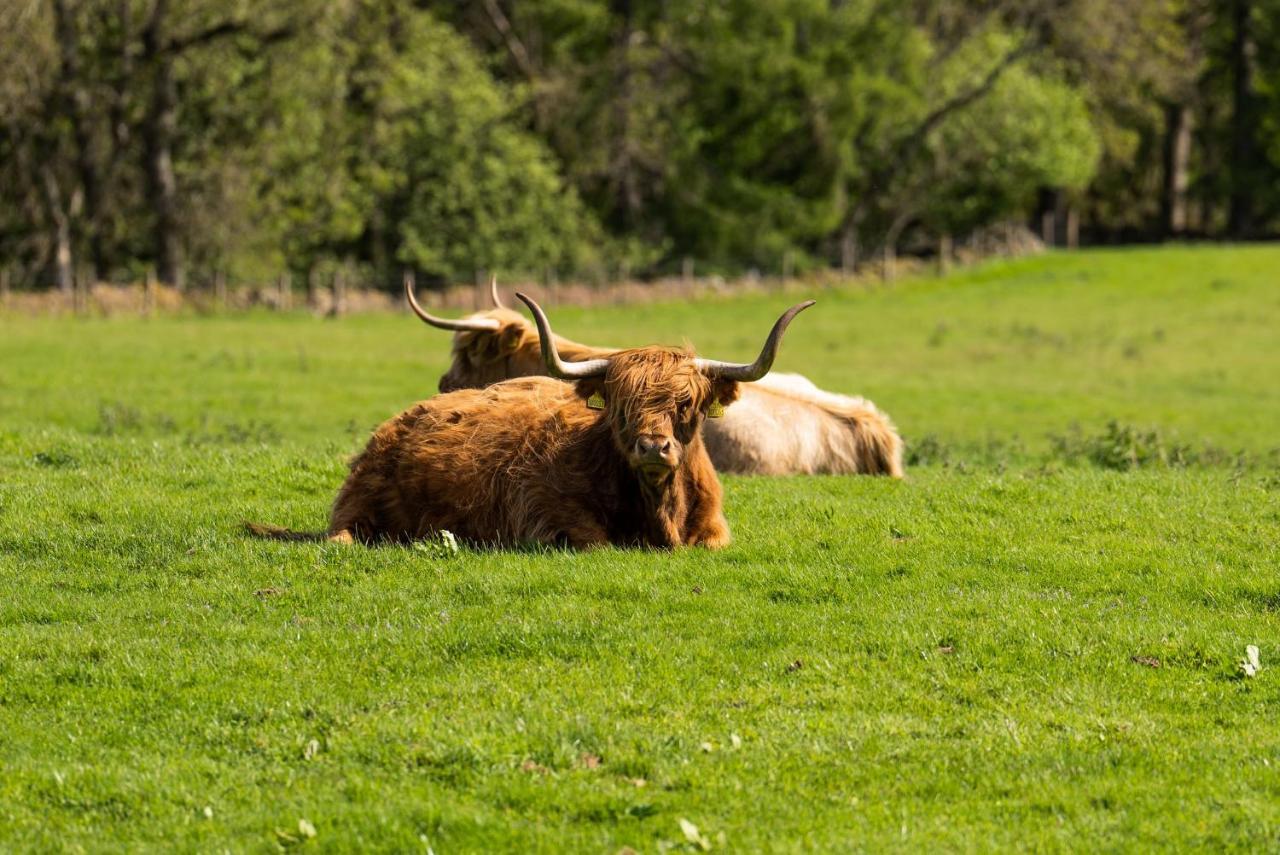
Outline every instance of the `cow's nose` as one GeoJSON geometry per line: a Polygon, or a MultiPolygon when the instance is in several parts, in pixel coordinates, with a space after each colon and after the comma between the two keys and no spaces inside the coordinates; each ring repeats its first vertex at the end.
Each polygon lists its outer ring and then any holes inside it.
{"type": "Polygon", "coordinates": [[[654,436],[640,436],[637,440],[636,445],[639,456],[649,459],[661,459],[665,460],[671,455],[672,443],[669,438],[654,436]]]}

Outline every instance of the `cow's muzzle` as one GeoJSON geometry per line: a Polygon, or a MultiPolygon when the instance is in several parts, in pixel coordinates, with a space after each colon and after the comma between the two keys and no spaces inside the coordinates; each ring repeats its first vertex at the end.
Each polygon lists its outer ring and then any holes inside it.
{"type": "Polygon", "coordinates": [[[677,467],[679,457],[675,442],[669,437],[654,435],[642,435],[635,441],[635,455],[640,468],[651,478],[660,478],[668,474],[677,467]]]}

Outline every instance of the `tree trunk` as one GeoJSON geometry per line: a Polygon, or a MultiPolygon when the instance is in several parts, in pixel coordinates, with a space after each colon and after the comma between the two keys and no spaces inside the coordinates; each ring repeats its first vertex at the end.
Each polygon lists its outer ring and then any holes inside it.
{"type": "Polygon", "coordinates": [[[1232,7],[1233,29],[1231,60],[1233,83],[1233,112],[1231,124],[1231,185],[1228,218],[1228,228],[1232,237],[1241,238],[1250,236],[1254,230],[1254,206],[1253,189],[1256,155],[1256,114],[1252,71],[1256,47],[1252,32],[1252,0],[1234,0],[1232,7]]]}
{"type": "Polygon", "coordinates": [[[613,149],[610,166],[611,182],[614,186],[615,197],[621,202],[620,223],[626,229],[631,231],[640,220],[643,206],[643,197],[633,150],[632,129],[633,94],[631,44],[633,36],[633,10],[631,0],[610,0],[610,12],[619,19],[614,46],[615,55],[614,90],[612,98],[613,126],[613,149]]]}
{"type": "Polygon", "coordinates": [[[83,194],[85,210],[82,227],[89,249],[89,259],[95,280],[103,275],[105,264],[99,225],[101,220],[102,184],[98,167],[93,155],[88,116],[90,95],[86,90],[82,78],[78,38],[71,11],[66,0],[54,0],[53,7],[60,58],[59,77],[62,111],[70,127],[75,150],[75,165],[83,194]]]}
{"type": "Polygon", "coordinates": [[[144,35],[144,51],[153,73],[152,99],[143,124],[148,194],[148,203],[154,215],[153,241],[160,281],[182,290],[185,283],[177,210],[177,192],[172,157],[173,141],[176,129],[177,93],[173,56],[165,43],[164,24],[168,9],[168,0],[157,0],[144,35]]]}
{"type": "Polygon", "coordinates": [[[54,227],[53,244],[53,263],[55,283],[62,293],[74,299],[74,273],[70,218],[62,199],[58,181],[51,168],[46,164],[42,169],[42,174],[47,208],[54,227]]]}
{"type": "Polygon", "coordinates": [[[1165,107],[1164,180],[1162,199],[1162,230],[1165,238],[1178,237],[1184,234],[1188,228],[1187,209],[1187,192],[1189,184],[1189,163],[1192,139],[1191,128],[1191,108],[1184,104],[1170,104],[1165,107]]]}

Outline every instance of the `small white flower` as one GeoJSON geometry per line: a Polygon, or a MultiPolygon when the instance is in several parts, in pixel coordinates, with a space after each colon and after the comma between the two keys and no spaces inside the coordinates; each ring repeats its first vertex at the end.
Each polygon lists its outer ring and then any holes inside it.
{"type": "Polygon", "coordinates": [[[1256,645],[1247,645],[1245,653],[1245,657],[1240,664],[1240,669],[1243,675],[1248,678],[1254,677],[1261,669],[1259,649],[1256,645]]]}
{"type": "Polygon", "coordinates": [[[440,530],[440,540],[446,551],[451,554],[458,554],[459,548],[456,538],[453,533],[447,530],[440,530]]]}

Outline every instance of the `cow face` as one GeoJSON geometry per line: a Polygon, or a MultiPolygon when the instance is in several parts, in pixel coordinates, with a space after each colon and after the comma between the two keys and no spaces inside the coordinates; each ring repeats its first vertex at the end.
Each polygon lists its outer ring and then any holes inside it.
{"type": "Polygon", "coordinates": [[[696,366],[691,354],[658,346],[620,352],[610,357],[608,369],[603,376],[577,381],[577,392],[590,405],[603,408],[617,450],[644,482],[658,488],[669,482],[685,460],[687,450],[698,437],[700,427],[714,401],[725,406],[738,398],[738,385],[735,381],[708,379],[696,366]]]}
{"type": "Polygon", "coordinates": [[[495,309],[473,315],[471,319],[492,318],[500,323],[497,330],[460,330],[454,333],[452,348],[452,364],[439,381],[439,391],[443,393],[462,389],[483,388],[502,380],[515,377],[538,375],[545,373],[535,333],[524,319],[515,313],[505,309],[495,309]]]}

